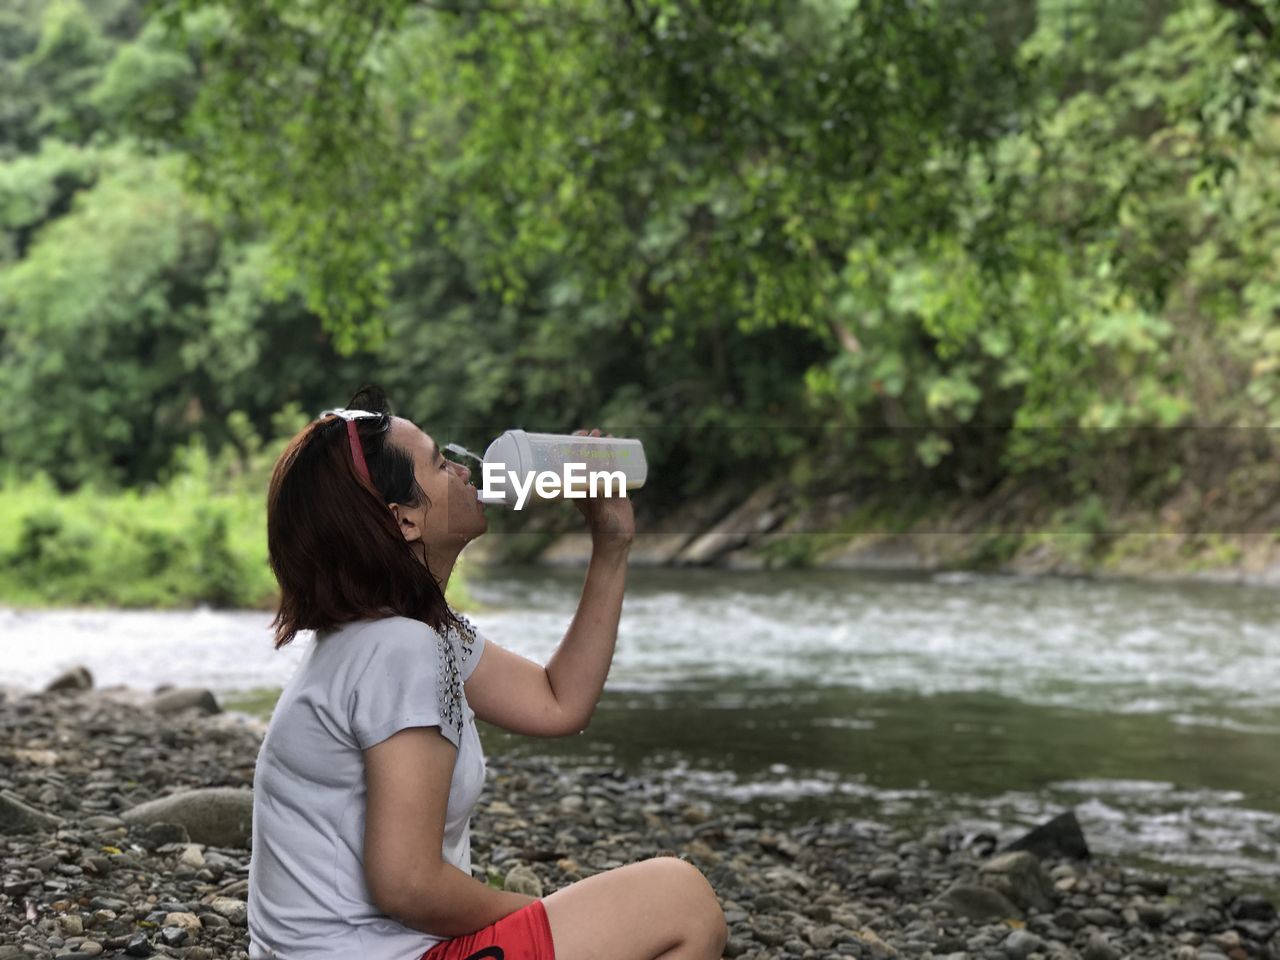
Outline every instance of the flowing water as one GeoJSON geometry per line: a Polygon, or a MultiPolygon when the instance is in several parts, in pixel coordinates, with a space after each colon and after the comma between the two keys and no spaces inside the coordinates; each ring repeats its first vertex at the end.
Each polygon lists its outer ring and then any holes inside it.
{"type": "MultiPolygon", "coordinates": [[[[486,730],[487,748],[566,757],[647,773],[690,798],[745,804],[774,818],[797,820],[836,815],[888,820],[915,830],[938,827],[991,831],[1003,839],[1068,807],[1075,808],[1094,849],[1133,861],[1156,861],[1168,867],[1224,870],[1270,891],[1280,887],[1280,772],[1275,745],[1280,729],[1280,595],[1267,589],[1209,585],[1157,585],[952,574],[915,576],[809,571],[756,573],[633,570],[608,689],[586,734],[561,740],[528,740],[486,730]]],[[[102,685],[201,684],[225,693],[277,687],[286,680],[303,648],[272,651],[264,613],[0,612],[5,654],[0,683],[39,686],[63,666],[84,662],[102,685]]],[[[563,634],[578,597],[582,573],[533,568],[491,571],[469,583],[478,608],[472,618],[491,638],[535,659],[546,660],[563,634]]]]}

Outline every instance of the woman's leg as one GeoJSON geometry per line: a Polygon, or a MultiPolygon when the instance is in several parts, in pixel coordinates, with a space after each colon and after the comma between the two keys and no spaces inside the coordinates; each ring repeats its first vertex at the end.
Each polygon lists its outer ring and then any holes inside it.
{"type": "Polygon", "coordinates": [[[546,897],[544,903],[558,960],[720,960],[727,934],[723,912],[712,888],[695,866],[672,857],[661,857],[610,870],[577,882],[546,897]]]}

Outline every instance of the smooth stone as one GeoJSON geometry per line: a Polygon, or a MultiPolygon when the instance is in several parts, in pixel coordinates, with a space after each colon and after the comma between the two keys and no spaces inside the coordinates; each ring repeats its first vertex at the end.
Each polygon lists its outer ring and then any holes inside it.
{"type": "Polygon", "coordinates": [[[1034,854],[1024,851],[1015,851],[997,856],[983,865],[980,871],[980,882],[1004,895],[1008,900],[1024,910],[1047,912],[1052,909],[1052,885],[1034,854]]]}
{"type": "Polygon", "coordinates": [[[836,942],[840,934],[840,929],[832,925],[823,925],[812,928],[806,932],[805,936],[809,943],[815,948],[822,951],[829,950],[836,942]]]}
{"type": "Polygon", "coordinates": [[[1244,894],[1231,899],[1228,909],[1229,914],[1235,919],[1269,923],[1277,919],[1277,911],[1274,905],[1262,896],[1254,894],[1244,894]]]}
{"type": "Polygon", "coordinates": [[[120,816],[129,824],[175,823],[185,827],[190,841],[216,847],[248,848],[252,822],[252,791],[247,789],[216,787],[187,790],[141,804],[123,812],[120,816]]]}
{"type": "Polygon", "coordinates": [[[147,825],[143,831],[144,841],[149,848],[161,852],[167,852],[159,849],[171,844],[184,845],[190,843],[190,837],[185,827],[181,824],[166,822],[155,822],[147,825]]]}
{"type": "Polygon", "coordinates": [[[1087,923],[1103,927],[1119,927],[1122,919],[1111,910],[1099,907],[1089,907],[1078,912],[1087,923]]]}
{"type": "Polygon", "coordinates": [[[1143,902],[1135,905],[1133,909],[1138,920],[1147,927],[1156,928],[1162,926],[1168,918],[1168,909],[1162,905],[1143,902]]]}
{"type": "Polygon", "coordinates": [[[22,834],[40,832],[53,833],[65,823],[63,818],[49,814],[29,805],[17,794],[8,790],[0,790],[0,834],[22,834]]]}
{"type": "Polygon", "coordinates": [[[1025,930],[1014,930],[1005,940],[1002,947],[1006,956],[1013,960],[1025,960],[1031,954],[1042,950],[1044,944],[1040,937],[1025,930]]]}
{"type": "Polygon", "coordinates": [[[79,915],[73,914],[68,914],[57,917],[57,925],[61,934],[66,937],[71,937],[82,936],[84,932],[83,920],[79,915]]]}
{"type": "Polygon", "coordinates": [[[933,904],[936,908],[976,921],[999,920],[1022,917],[1021,911],[1001,893],[989,887],[970,884],[955,883],[933,904]]]}
{"type": "Polygon", "coordinates": [[[44,688],[45,692],[68,691],[86,691],[93,688],[93,678],[91,673],[86,667],[79,665],[67,670],[48,683],[44,688]]]}
{"type": "Polygon", "coordinates": [[[161,715],[167,715],[193,710],[205,715],[219,714],[222,710],[213,692],[203,688],[179,688],[162,693],[152,698],[147,704],[148,708],[161,715]]]}
{"type": "Polygon", "coordinates": [[[1119,960],[1121,954],[1110,942],[1104,934],[1096,933],[1089,938],[1082,955],[1084,960],[1119,960]]]}
{"type": "Polygon", "coordinates": [[[194,934],[203,928],[201,922],[195,914],[188,912],[175,912],[167,912],[162,922],[165,927],[178,927],[194,934]]]}
{"type": "Polygon", "coordinates": [[[209,906],[215,913],[227,919],[232,925],[243,926],[247,924],[247,904],[243,901],[233,897],[214,897],[209,906]]]}
{"type": "Polygon", "coordinates": [[[504,879],[503,886],[505,890],[538,898],[543,897],[543,889],[542,882],[529,866],[522,864],[517,864],[508,871],[504,879]]]}
{"type": "Polygon", "coordinates": [[[900,880],[900,875],[898,870],[894,868],[887,867],[881,868],[873,869],[868,876],[868,883],[873,886],[887,889],[891,889],[897,886],[900,880]]]}

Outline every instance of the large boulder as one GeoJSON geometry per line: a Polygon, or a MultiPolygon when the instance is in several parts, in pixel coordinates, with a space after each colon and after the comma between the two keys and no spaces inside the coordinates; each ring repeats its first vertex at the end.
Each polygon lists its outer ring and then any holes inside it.
{"type": "Polygon", "coordinates": [[[1089,858],[1090,853],[1079,823],[1073,811],[1067,811],[1032,830],[1006,847],[1005,851],[1026,851],[1042,859],[1053,859],[1064,858],[1081,860],[1089,858]]]}
{"type": "Polygon", "coordinates": [[[126,823],[147,825],[157,823],[176,824],[185,828],[192,842],[221,847],[248,848],[250,843],[252,816],[252,790],[218,787],[189,790],[143,803],[119,814],[126,823]]]}

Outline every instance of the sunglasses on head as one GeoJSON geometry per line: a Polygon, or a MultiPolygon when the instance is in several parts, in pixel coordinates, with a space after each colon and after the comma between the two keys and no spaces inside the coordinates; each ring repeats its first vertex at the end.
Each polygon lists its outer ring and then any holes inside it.
{"type": "Polygon", "coordinates": [[[341,408],[335,408],[323,411],[320,415],[320,419],[330,416],[336,416],[345,421],[348,439],[353,461],[358,474],[366,480],[371,482],[370,473],[363,452],[357,431],[356,421],[364,419],[381,419],[384,414],[361,410],[356,410],[341,408]]]}

